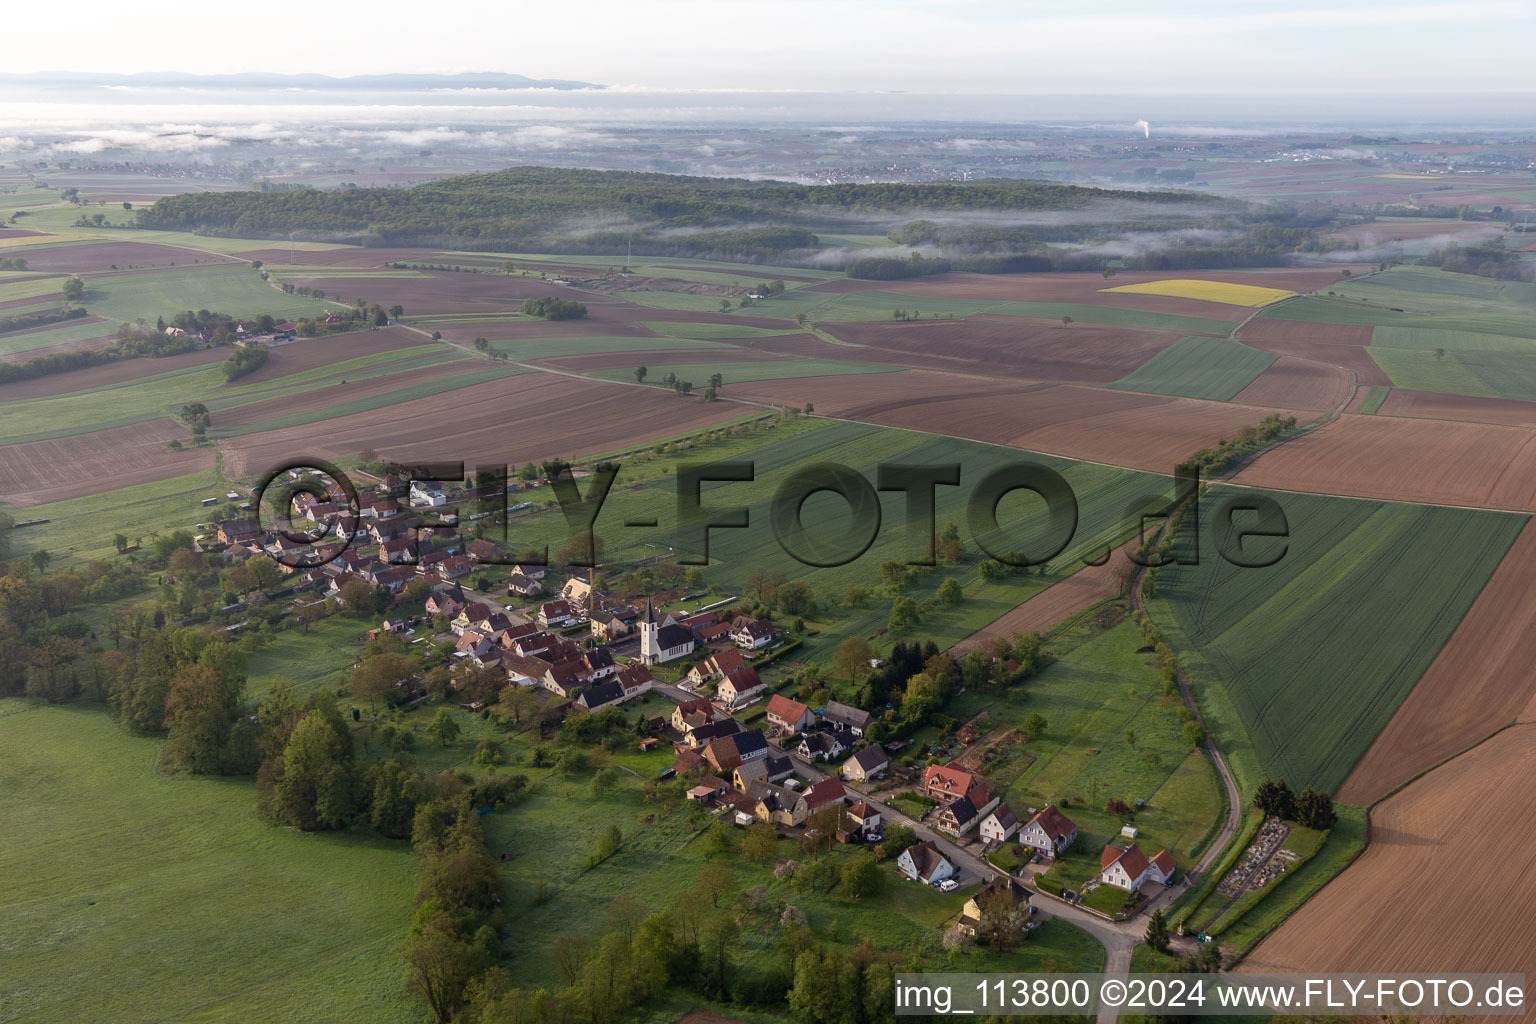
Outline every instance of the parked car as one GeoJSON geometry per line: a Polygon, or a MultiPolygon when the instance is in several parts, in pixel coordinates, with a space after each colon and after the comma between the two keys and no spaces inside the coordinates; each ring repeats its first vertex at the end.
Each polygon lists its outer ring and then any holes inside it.
{"type": "Polygon", "coordinates": [[[953,891],[959,887],[957,882],[953,878],[945,879],[938,883],[938,887],[941,891],[948,892],[953,891]]]}

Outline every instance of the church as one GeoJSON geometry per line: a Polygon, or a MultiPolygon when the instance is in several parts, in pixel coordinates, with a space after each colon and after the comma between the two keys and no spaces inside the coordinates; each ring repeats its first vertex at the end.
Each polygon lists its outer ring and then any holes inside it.
{"type": "Polygon", "coordinates": [[[665,615],[661,623],[657,622],[651,603],[648,598],[646,612],[639,625],[641,661],[648,666],[668,662],[691,654],[695,648],[696,640],[691,630],[679,624],[669,615],[665,615]]]}

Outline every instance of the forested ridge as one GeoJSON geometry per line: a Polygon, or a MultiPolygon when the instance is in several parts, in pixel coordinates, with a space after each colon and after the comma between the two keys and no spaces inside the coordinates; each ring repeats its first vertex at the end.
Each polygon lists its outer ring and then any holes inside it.
{"type": "Polygon", "coordinates": [[[536,168],[518,168],[487,174],[458,176],[405,189],[377,188],[196,193],[165,197],[139,214],[142,227],[244,237],[298,236],[376,246],[435,246],[488,250],[513,248],[582,252],[612,251],[634,242],[647,254],[758,260],[816,246],[815,230],[864,219],[881,227],[916,210],[962,213],[1071,210],[1111,201],[1157,205],[1177,217],[1192,206],[1212,204],[1210,197],[1184,192],[1120,191],[1033,180],[991,179],[969,182],[813,185],[630,172],[536,168]]]}

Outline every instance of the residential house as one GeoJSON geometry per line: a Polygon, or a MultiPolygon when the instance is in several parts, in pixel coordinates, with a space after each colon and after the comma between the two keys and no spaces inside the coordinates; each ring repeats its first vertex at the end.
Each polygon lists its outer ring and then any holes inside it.
{"type": "Polygon", "coordinates": [[[711,700],[706,697],[701,697],[679,703],[673,710],[671,722],[674,729],[685,734],[697,727],[716,720],[719,716],[711,700]]]}
{"type": "Polygon", "coordinates": [[[955,867],[938,849],[934,841],[930,840],[910,846],[897,857],[897,869],[904,876],[929,884],[935,884],[951,877],[955,874],[955,867]]]}
{"type": "Polygon", "coordinates": [[[686,675],[687,684],[694,686],[720,679],[748,665],[744,656],[736,649],[729,649],[713,654],[697,665],[686,675]]]}
{"type": "Polygon", "coordinates": [[[567,580],[560,592],[560,597],[569,603],[572,608],[584,612],[589,612],[593,609],[595,592],[591,580],[572,575],[567,580]]]}
{"type": "Polygon", "coordinates": [[[425,606],[427,614],[434,615],[441,613],[448,615],[451,619],[464,609],[466,602],[464,592],[457,587],[452,587],[432,594],[427,598],[425,606]]]}
{"type": "Polygon", "coordinates": [[[985,842],[1004,842],[1013,836],[1020,828],[1020,823],[1009,805],[1001,801],[988,813],[983,817],[979,827],[979,835],[985,842]]]}
{"type": "Polygon", "coordinates": [[[1137,892],[1147,881],[1167,885],[1174,873],[1174,863],[1171,854],[1165,849],[1149,860],[1133,842],[1123,850],[1107,845],[1101,855],[1101,869],[1098,876],[1102,882],[1130,892],[1137,892]]]}
{"type": "Polygon", "coordinates": [[[590,620],[592,636],[600,641],[611,642],[627,635],[631,629],[629,622],[619,615],[609,611],[599,610],[592,613],[590,620]]]}
{"type": "Polygon", "coordinates": [[[747,730],[719,737],[709,742],[704,749],[704,758],[720,772],[729,772],[747,762],[764,759],[768,756],[769,748],[766,739],[760,730],[747,730]]]}
{"type": "Polygon", "coordinates": [[[888,757],[881,746],[874,744],[859,751],[842,764],[842,775],[845,780],[859,782],[871,780],[883,773],[888,767],[888,757]]]}
{"type": "Polygon", "coordinates": [[[846,730],[856,737],[862,738],[872,719],[872,715],[866,711],[848,706],[835,701],[830,701],[820,714],[823,722],[831,723],[839,729],[846,730]]]}
{"type": "Polygon", "coordinates": [[[595,681],[584,688],[576,701],[577,705],[589,711],[593,711],[610,706],[615,706],[627,699],[623,686],[616,680],[595,681]]]}
{"type": "Polygon", "coordinates": [[[585,684],[584,665],[579,660],[569,659],[553,663],[541,681],[541,685],[546,689],[564,698],[569,698],[574,691],[585,684]]]}
{"type": "Polygon", "coordinates": [[[842,782],[835,777],[827,777],[805,789],[804,794],[809,813],[813,814],[830,804],[840,804],[846,799],[846,790],[842,782]]]}
{"type": "Polygon", "coordinates": [[[476,562],[488,564],[503,564],[504,555],[499,547],[494,543],[481,537],[470,542],[467,548],[467,555],[476,562]]]}
{"type": "Polygon", "coordinates": [[[643,665],[635,663],[618,670],[615,677],[625,691],[627,697],[634,697],[642,695],[651,689],[654,681],[649,669],[643,665]]]}
{"type": "Polygon", "coordinates": [[[562,598],[541,604],[537,618],[540,626],[544,628],[563,628],[571,626],[580,621],[567,601],[562,598]]]}
{"type": "Polygon", "coordinates": [[[797,749],[800,756],[804,759],[811,762],[830,760],[840,755],[846,749],[834,734],[826,732],[814,732],[804,735],[797,749]]]}
{"type": "Polygon", "coordinates": [[[503,657],[502,664],[510,683],[525,686],[542,686],[544,678],[550,673],[552,663],[542,658],[531,656],[523,656],[509,650],[503,657]]]}
{"type": "Polygon", "coordinates": [[[218,523],[216,535],[219,542],[225,544],[231,544],[255,541],[260,535],[260,530],[255,523],[244,520],[232,520],[218,523]]]}
{"type": "Polygon", "coordinates": [[[845,813],[844,822],[849,826],[849,830],[860,833],[878,832],[882,822],[881,813],[866,802],[861,800],[850,806],[845,813]]]}
{"type": "Polygon", "coordinates": [[[751,783],[748,796],[755,800],[754,813],[758,819],[773,824],[795,827],[802,825],[809,814],[803,795],[795,791],[763,781],[751,783]]]}
{"type": "Polygon", "coordinates": [[[519,573],[512,573],[509,578],[508,585],[508,593],[527,598],[538,596],[544,593],[543,585],[538,581],[519,573]]]}
{"type": "Polygon", "coordinates": [[[1001,894],[1005,892],[1012,905],[1012,920],[1007,923],[1016,929],[1031,916],[1030,890],[1017,880],[1006,874],[998,874],[985,886],[973,894],[963,907],[959,923],[964,932],[979,938],[983,933],[983,907],[987,906],[1001,894]]]}
{"type": "Polygon", "coordinates": [[[516,574],[522,575],[534,580],[541,581],[545,578],[548,568],[544,565],[529,563],[520,563],[512,566],[511,571],[516,574]]]}
{"type": "Polygon", "coordinates": [[[972,774],[966,770],[948,765],[930,765],[925,769],[923,777],[923,791],[925,795],[942,803],[957,799],[965,794],[974,781],[972,774]]]}
{"type": "Polygon", "coordinates": [[[417,548],[415,542],[407,538],[402,537],[384,542],[380,546],[380,558],[391,564],[401,564],[414,563],[417,559],[417,548]]]}
{"type": "Polygon", "coordinates": [[[755,699],[765,692],[767,687],[752,667],[744,665],[725,677],[717,687],[716,698],[730,708],[737,708],[755,699]]]}
{"type": "Polygon", "coordinates": [[[751,650],[757,650],[770,644],[780,634],[770,621],[763,619],[756,619],[746,616],[738,616],[732,623],[730,635],[732,641],[740,648],[751,650]]]}
{"type": "Polygon", "coordinates": [[[1071,847],[1077,837],[1078,827],[1054,805],[1048,805],[1027,821],[1018,833],[1018,842],[1055,857],[1071,847]]]}
{"type": "Polygon", "coordinates": [[[767,757],[745,762],[733,771],[733,783],[736,789],[747,792],[753,782],[777,783],[793,775],[793,767],[788,757],[771,755],[767,757]]]}
{"type": "Polygon", "coordinates": [[[815,720],[814,715],[806,705],[785,696],[777,694],[770,698],[766,710],[766,718],[770,725],[789,733],[805,732],[815,720]]]}
{"type": "Polygon", "coordinates": [[[735,718],[725,717],[694,728],[687,733],[685,741],[688,746],[701,750],[715,739],[743,731],[743,727],[735,718]]]}

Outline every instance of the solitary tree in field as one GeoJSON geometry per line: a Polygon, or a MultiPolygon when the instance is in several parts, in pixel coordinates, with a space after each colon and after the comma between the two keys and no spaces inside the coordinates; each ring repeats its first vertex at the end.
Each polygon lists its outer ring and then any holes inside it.
{"type": "Polygon", "coordinates": [[[403,315],[403,306],[397,304],[391,306],[388,311],[389,315],[392,320],[399,320],[403,315]]]}
{"type": "Polygon", "coordinates": [[[648,373],[648,368],[642,365],[635,368],[634,375],[637,383],[643,383],[648,373]]]}
{"type": "Polygon", "coordinates": [[[1434,356],[1437,361],[1442,360],[1445,354],[1445,349],[1438,347],[1434,351],[1434,356]]]}
{"type": "Polygon", "coordinates": [[[65,301],[76,302],[83,298],[85,291],[85,284],[80,278],[72,276],[65,281],[62,290],[62,296],[65,301]]]}
{"type": "Polygon", "coordinates": [[[708,382],[710,387],[718,389],[723,386],[723,374],[716,372],[710,375],[708,382]]]}
{"type": "Polygon", "coordinates": [[[460,727],[446,708],[439,710],[436,716],[429,724],[427,728],[428,733],[444,747],[448,746],[458,739],[461,731],[460,727]]]}
{"type": "Polygon", "coordinates": [[[1045,718],[1038,712],[1032,712],[1023,723],[1022,730],[1027,738],[1032,739],[1037,738],[1046,731],[1048,724],[1045,718]]]}
{"type": "Polygon", "coordinates": [[[1061,321],[1064,327],[1069,326],[1073,322],[1074,322],[1072,317],[1068,315],[1061,318],[1061,321]]]}
{"type": "Polygon", "coordinates": [[[51,553],[44,549],[37,549],[32,552],[30,556],[30,561],[40,574],[45,574],[46,570],[52,559],[51,553]]]}
{"type": "Polygon", "coordinates": [[[728,312],[732,306],[731,302],[727,299],[721,299],[719,305],[721,312],[728,312]]]}
{"type": "Polygon", "coordinates": [[[803,327],[807,319],[805,312],[797,312],[794,316],[794,320],[797,325],[803,327]]]}

